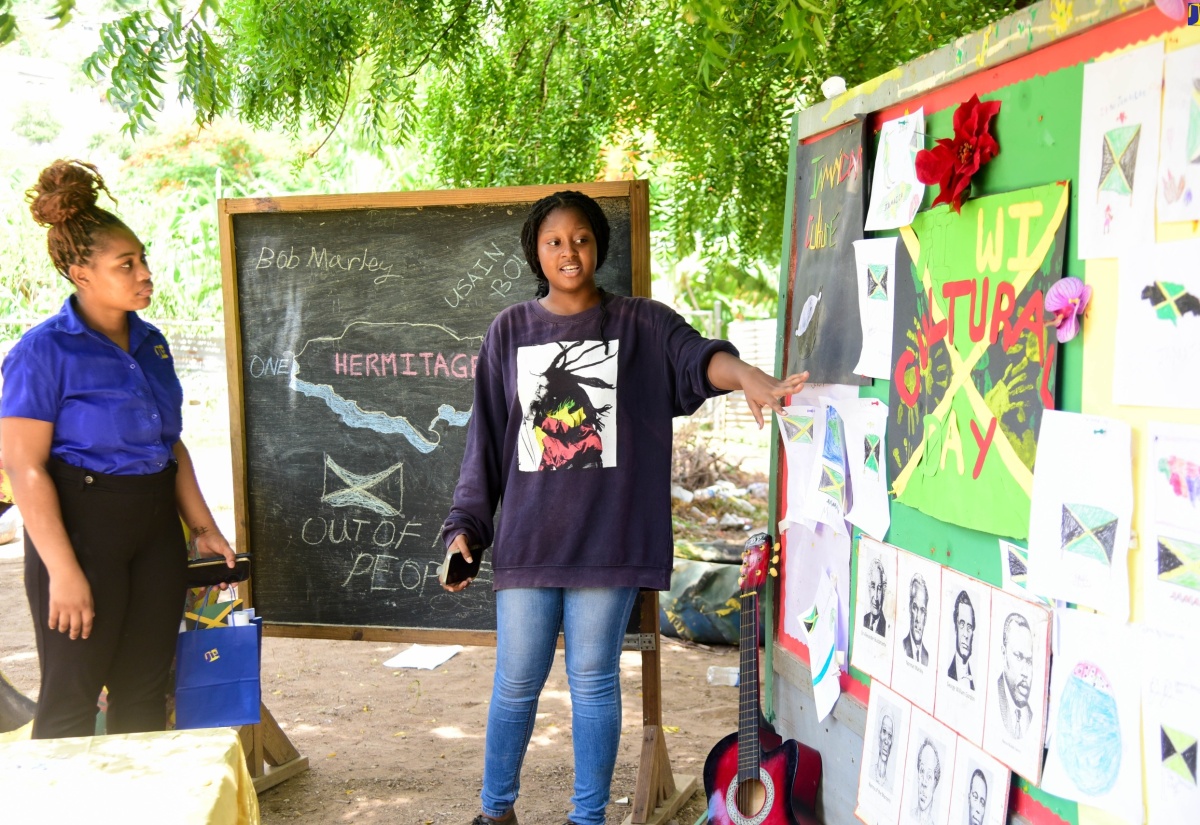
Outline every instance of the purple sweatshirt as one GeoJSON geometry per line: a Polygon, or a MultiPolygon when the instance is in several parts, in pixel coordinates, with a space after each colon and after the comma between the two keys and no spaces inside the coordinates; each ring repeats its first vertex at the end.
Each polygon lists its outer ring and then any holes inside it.
{"type": "Polygon", "coordinates": [[[634,587],[664,590],[669,588],[673,553],[670,494],[673,416],[692,414],[706,398],[722,393],[707,380],[708,362],[716,351],[738,352],[729,342],[704,338],[673,310],[651,299],[603,295],[603,304],[572,316],[554,315],[533,300],[505,308],[490,325],[479,352],[473,408],[459,480],[442,535],[447,546],[462,533],[472,548],[491,546],[494,589],[517,587],[634,587]],[[493,537],[493,514],[502,500],[498,526],[493,537]]]}

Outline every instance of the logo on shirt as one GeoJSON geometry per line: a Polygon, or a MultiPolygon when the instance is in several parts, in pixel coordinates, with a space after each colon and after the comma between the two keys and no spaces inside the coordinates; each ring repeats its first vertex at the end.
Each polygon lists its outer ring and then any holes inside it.
{"type": "Polygon", "coordinates": [[[587,340],[520,347],[517,356],[518,397],[524,413],[518,445],[520,470],[529,472],[566,469],[612,467],[617,465],[616,386],[619,342],[587,340]]]}
{"type": "Polygon", "coordinates": [[[165,346],[166,345],[158,344],[160,345],[155,345],[154,350],[157,355],[164,360],[169,360],[170,356],[165,346]]]}

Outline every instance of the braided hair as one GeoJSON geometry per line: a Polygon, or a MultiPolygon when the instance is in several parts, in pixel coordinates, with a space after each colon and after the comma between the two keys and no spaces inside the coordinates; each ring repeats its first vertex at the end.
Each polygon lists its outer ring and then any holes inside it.
{"type": "Polygon", "coordinates": [[[104,237],[116,230],[130,231],[123,221],[96,204],[102,190],[115,205],[116,201],[95,166],[79,160],[57,160],[41,172],[35,185],[25,193],[32,216],[40,226],[48,227],[47,244],[52,263],[62,276],[70,281],[69,270],[72,265],[86,265],[104,237]]]}
{"type": "MultiPolygon", "coordinates": [[[[580,212],[591,226],[596,242],[596,266],[597,270],[605,263],[609,247],[610,229],[607,218],[598,203],[586,194],[572,190],[563,190],[544,197],[533,204],[521,229],[521,245],[528,264],[537,279],[535,298],[546,297],[549,292],[549,281],[542,269],[538,255],[537,237],[542,224],[550,213],[556,209],[574,209],[580,212]]],[[[604,289],[597,287],[600,294],[600,336],[607,354],[608,344],[604,331],[607,314],[604,289]]]]}

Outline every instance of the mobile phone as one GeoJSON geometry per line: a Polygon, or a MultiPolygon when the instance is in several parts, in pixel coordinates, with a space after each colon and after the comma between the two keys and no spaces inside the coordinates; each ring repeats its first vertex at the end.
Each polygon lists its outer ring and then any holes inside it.
{"type": "Polygon", "coordinates": [[[468,563],[460,553],[451,549],[447,551],[443,562],[438,569],[439,582],[444,585],[455,585],[467,579],[476,577],[480,568],[482,557],[482,548],[472,549],[473,561],[468,563]]]}
{"type": "Polygon", "coordinates": [[[235,566],[231,569],[224,558],[220,556],[188,560],[187,583],[188,588],[214,587],[222,583],[230,584],[247,580],[251,571],[251,554],[237,554],[235,558],[235,566]]]}

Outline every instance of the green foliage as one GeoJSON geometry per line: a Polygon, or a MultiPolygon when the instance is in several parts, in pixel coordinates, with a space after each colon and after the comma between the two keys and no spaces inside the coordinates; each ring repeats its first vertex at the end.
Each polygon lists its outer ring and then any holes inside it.
{"type": "MultiPolygon", "coordinates": [[[[611,0],[568,6],[549,0],[288,0],[203,1],[189,17],[164,0],[129,11],[101,28],[99,49],[85,63],[90,74],[108,79],[110,99],[127,114],[129,131],[143,130],[160,108],[172,76],[202,125],[223,114],[299,137],[316,128],[384,154],[398,144],[417,145],[432,162],[435,184],[477,187],[637,176],[653,181],[655,258],[673,271],[681,260],[704,261],[703,271],[672,275],[676,293],[707,307],[718,297],[769,311],[783,232],[790,115],[817,98],[821,81],[837,73],[852,87],[1027,4],[1025,0],[782,0],[611,0]]],[[[330,151],[326,141],[312,152],[330,151]]]]}
{"type": "MultiPolygon", "coordinates": [[[[420,184],[421,168],[408,156],[388,150],[368,159],[343,145],[331,146],[318,160],[296,169],[293,148],[281,138],[258,134],[220,120],[207,130],[186,129],[148,137],[120,147],[125,162],[102,162],[100,170],[119,202],[114,210],[145,243],[155,282],[155,297],[146,317],[218,325],[222,319],[222,281],[216,199],[328,191],[359,184],[350,180],[357,171],[364,177],[359,188],[414,188],[420,184]]],[[[46,230],[33,223],[23,192],[32,185],[45,158],[29,155],[0,157],[0,247],[6,251],[0,275],[0,344],[16,339],[25,327],[55,312],[72,287],[52,268],[46,248],[46,230]]]]}
{"type": "Polygon", "coordinates": [[[45,104],[27,102],[20,107],[13,125],[13,131],[31,143],[38,144],[47,143],[54,140],[62,131],[62,125],[54,116],[45,104]]]}

